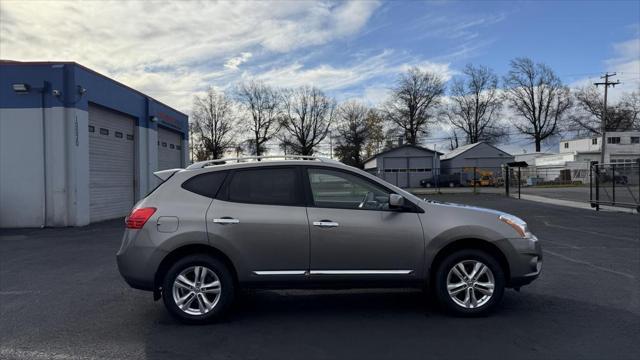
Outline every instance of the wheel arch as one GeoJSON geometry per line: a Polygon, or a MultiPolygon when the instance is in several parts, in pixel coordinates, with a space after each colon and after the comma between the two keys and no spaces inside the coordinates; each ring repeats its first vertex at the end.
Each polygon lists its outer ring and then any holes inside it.
{"type": "Polygon", "coordinates": [[[435,254],[428,270],[428,283],[431,284],[434,282],[434,277],[436,273],[435,269],[440,265],[445,258],[456,251],[468,249],[473,249],[485,251],[496,259],[505,273],[505,277],[508,286],[511,276],[511,272],[509,263],[506,256],[498,246],[488,241],[475,238],[463,238],[451,242],[440,248],[435,254]]]}
{"type": "Polygon", "coordinates": [[[154,277],[154,300],[160,299],[161,285],[165,275],[171,266],[173,264],[180,259],[193,254],[206,254],[216,258],[224,262],[233,276],[234,283],[239,284],[237,270],[234,264],[226,254],[217,248],[203,244],[188,244],[175,249],[166,255],[160,263],[154,277]]]}

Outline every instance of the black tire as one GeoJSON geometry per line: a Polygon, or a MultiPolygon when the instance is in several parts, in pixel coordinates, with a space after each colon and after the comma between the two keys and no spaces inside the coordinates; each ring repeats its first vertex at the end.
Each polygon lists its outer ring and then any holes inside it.
{"type": "Polygon", "coordinates": [[[219,320],[227,313],[235,298],[235,282],[231,273],[227,266],[223,262],[216,258],[208,255],[189,255],[177,261],[170,267],[165,276],[162,287],[162,295],[165,306],[171,315],[184,323],[195,324],[204,324],[213,322],[219,320]],[[220,285],[219,297],[212,309],[202,315],[190,314],[179,308],[174,299],[173,284],[177,277],[184,271],[195,266],[203,266],[211,270],[218,278],[220,285]]]}
{"type": "MultiPolygon", "coordinates": [[[[490,254],[484,251],[475,249],[466,249],[457,251],[447,256],[437,267],[434,280],[434,293],[440,305],[448,312],[453,315],[470,317],[487,315],[493,311],[500,302],[504,293],[505,285],[505,278],[504,271],[498,261],[490,254]],[[472,308],[463,307],[455,302],[449,294],[447,287],[447,279],[452,268],[458,264],[465,261],[477,261],[487,266],[493,276],[494,286],[493,292],[486,302],[479,306],[472,308]]],[[[487,279],[488,275],[483,275],[482,279],[487,279]]],[[[474,294],[482,295],[478,290],[474,294]]],[[[464,291],[460,296],[466,297],[464,291]]],[[[463,301],[465,299],[458,299],[463,301]]]]}

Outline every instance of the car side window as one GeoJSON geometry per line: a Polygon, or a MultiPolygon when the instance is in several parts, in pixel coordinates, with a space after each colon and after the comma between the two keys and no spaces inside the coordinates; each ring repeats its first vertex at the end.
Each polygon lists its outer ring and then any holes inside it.
{"type": "Polygon", "coordinates": [[[260,204],[273,205],[286,205],[293,206],[302,204],[302,199],[300,185],[298,178],[298,170],[295,168],[260,168],[258,169],[236,170],[228,186],[228,201],[234,202],[260,204]]]}
{"type": "Polygon", "coordinates": [[[216,171],[194,176],[186,181],[181,185],[184,189],[206,197],[215,198],[227,175],[227,171],[216,171]]]}
{"type": "Polygon", "coordinates": [[[361,177],[344,172],[327,169],[309,168],[308,173],[313,202],[316,207],[373,210],[387,210],[389,197],[390,192],[383,188],[361,177]]]}

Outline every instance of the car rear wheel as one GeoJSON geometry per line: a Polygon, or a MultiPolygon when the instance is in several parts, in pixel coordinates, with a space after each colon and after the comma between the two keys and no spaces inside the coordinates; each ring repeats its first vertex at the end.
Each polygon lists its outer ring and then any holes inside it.
{"type": "Polygon", "coordinates": [[[440,304],[448,311],[456,315],[467,316],[474,316],[485,315],[494,309],[503,296],[505,284],[504,271],[494,257],[488,253],[480,250],[470,249],[455,252],[449,255],[441,262],[436,271],[435,278],[435,294],[440,304]]]}
{"type": "Polygon", "coordinates": [[[231,273],[225,264],[217,259],[206,255],[191,255],[181,259],[171,266],[165,277],[163,284],[163,300],[166,307],[171,314],[180,320],[187,323],[206,323],[214,321],[224,315],[233,301],[235,290],[234,282],[231,273]]]}

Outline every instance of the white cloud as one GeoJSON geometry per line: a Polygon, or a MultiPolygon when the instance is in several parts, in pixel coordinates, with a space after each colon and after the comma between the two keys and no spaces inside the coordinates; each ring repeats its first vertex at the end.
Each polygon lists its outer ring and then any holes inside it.
{"type": "Polygon", "coordinates": [[[616,87],[618,93],[636,91],[640,90],[640,37],[636,37],[636,38],[626,41],[614,44],[613,46],[616,57],[607,60],[606,63],[608,71],[613,71],[618,73],[618,77],[622,83],[621,85],[616,87]]]}
{"type": "MultiPolygon", "coordinates": [[[[620,80],[621,84],[617,86],[609,91],[609,100],[614,103],[617,102],[624,93],[636,91],[640,91],[640,36],[629,40],[612,44],[615,56],[604,61],[604,67],[605,71],[618,73],[612,80],[620,80]]],[[[603,82],[599,74],[594,74],[593,76],[576,80],[568,85],[573,88],[577,88],[591,85],[596,82],[603,82]]]]}
{"type": "Polygon", "coordinates": [[[372,105],[378,104],[384,100],[397,75],[415,66],[422,70],[435,72],[441,75],[445,80],[449,80],[456,72],[450,68],[449,63],[435,63],[427,61],[422,61],[402,56],[391,50],[385,50],[376,55],[365,57],[360,61],[352,64],[339,67],[323,64],[313,67],[306,67],[299,62],[280,67],[276,67],[260,73],[245,72],[242,77],[249,78],[257,78],[275,86],[290,87],[297,87],[303,85],[312,85],[320,88],[330,93],[340,91],[342,92],[337,100],[354,99],[361,100],[372,105]],[[363,87],[354,90],[353,87],[363,87]]]}
{"type": "Polygon", "coordinates": [[[230,69],[234,70],[238,70],[239,65],[243,64],[247,61],[252,57],[252,53],[248,52],[242,52],[240,55],[235,57],[231,58],[225,62],[224,67],[230,69]]]}
{"type": "Polygon", "coordinates": [[[60,60],[75,61],[124,82],[133,87],[159,94],[158,98],[184,111],[182,103],[190,103],[191,99],[176,101],[176,93],[201,90],[203,79],[226,79],[252,56],[283,53],[324,44],[358,34],[380,3],[375,1],[329,2],[307,2],[303,1],[275,2],[268,1],[216,2],[176,1],[172,2],[122,1],[55,1],[1,1],[0,5],[1,21],[0,58],[16,60],[60,60]]]}

